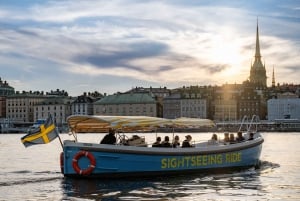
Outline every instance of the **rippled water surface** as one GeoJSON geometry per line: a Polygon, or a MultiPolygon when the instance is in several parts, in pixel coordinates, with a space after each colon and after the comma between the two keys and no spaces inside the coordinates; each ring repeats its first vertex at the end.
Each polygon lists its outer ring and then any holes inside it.
{"type": "MultiPolygon", "coordinates": [[[[252,168],[240,171],[231,172],[226,174],[206,173],[187,175],[181,175],[169,177],[159,177],[148,179],[99,180],[89,180],[64,178],[60,173],[59,160],[59,155],[62,149],[58,139],[46,145],[39,145],[26,148],[21,144],[20,140],[21,134],[0,134],[0,200],[120,200],[184,200],[287,200],[300,200],[300,133],[263,133],[265,140],[261,157],[261,167],[257,169],[252,168]]],[[[103,135],[99,134],[83,134],[78,136],[80,141],[90,141],[99,142],[103,135]]],[[[193,139],[209,139],[211,134],[205,133],[193,134],[193,139]]],[[[147,142],[154,141],[156,135],[145,134],[147,142]]],[[[60,136],[64,139],[72,139],[66,133],[60,136]]],[[[179,134],[180,138],[184,139],[184,134],[179,134]]],[[[161,134],[161,136],[167,135],[172,136],[172,134],[161,134]]]]}

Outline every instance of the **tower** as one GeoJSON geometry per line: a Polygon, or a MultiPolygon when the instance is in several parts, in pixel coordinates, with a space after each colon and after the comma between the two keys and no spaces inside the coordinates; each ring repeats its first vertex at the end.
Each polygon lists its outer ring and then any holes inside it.
{"type": "Polygon", "coordinates": [[[251,66],[250,75],[250,83],[252,83],[259,86],[266,87],[267,85],[267,79],[265,65],[262,63],[261,58],[260,49],[259,38],[259,34],[258,23],[257,21],[256,39],[256,45],[255,54],[254,58],[255,58],[254,62],[251,66]]]}
{"type": "Polygon", "coordinates": [[[275,85],[275,77],[274,70],[274,66],[273,66],[272,79],[272,86],[274,89],[275,85]]]}

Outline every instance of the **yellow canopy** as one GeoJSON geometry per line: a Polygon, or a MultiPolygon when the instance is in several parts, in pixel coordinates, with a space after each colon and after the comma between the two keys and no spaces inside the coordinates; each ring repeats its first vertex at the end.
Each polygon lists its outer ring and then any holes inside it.
{"type": "Polygon", "coordinates": [[[189,118],[185,117],[182,117],[180,118],[179,118],[172,120],[173,126],[175,128],[193,128],[210,127],[214,127],[215,125],[213,121],[208,119],[189,118]]]}
{"type": "Polygon", "coordinates": [[[212,121],[207,119],[185,118],[180,118],[172,120],[163,118],[143,116],[98,116],[76,115],[71,115],[67,120],[70,127],[72,131],[77,132],[106,132],[109,128],[113,128],[118,130],[122,130],[128,132],[128,131],[149,130],[156,128],[167,127],[191,128],[208,127],[212,127],[215,125],[212,121]]]}
{"type": "Polygon", "coordinates": [[[111,128],[118,129],[126,131],[148,130],[153,129],[159,127],[164,127],[172,124],[170,120],[165,119],[161,118],[144,116],[93,116],[77,115],[73,115],[67,118],[69,126],[73,131],[78,132],[104,132],[111,128]]]}

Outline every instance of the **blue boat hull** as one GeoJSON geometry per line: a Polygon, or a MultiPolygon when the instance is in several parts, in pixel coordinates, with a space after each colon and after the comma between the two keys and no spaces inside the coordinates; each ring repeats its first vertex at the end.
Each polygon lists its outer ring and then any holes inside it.
{"type": "Polygon", "coordinates": [[[262,148],[263,139],[259,138],[254,141],[228,145],[193,148],[161,148],[139,147],[128,146],[106,145],[86,143],[82,143],[67,141],[64,142],[64,151],[61,159],[62,173],[68,177],[100,177],[104,178],[138,176],[144,176],[172,174],[177,174],[189,172],[201,172],[225,170],[232,169],[255,166],[259,164],[259,160],[262,148]]]}

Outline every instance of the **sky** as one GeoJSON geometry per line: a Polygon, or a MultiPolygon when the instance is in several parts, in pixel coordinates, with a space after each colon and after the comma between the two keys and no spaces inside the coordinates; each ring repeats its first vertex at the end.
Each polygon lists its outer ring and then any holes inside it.
{"type": "Polygon", "coordinates": [[[108,1],[92,0],[0,0],[0,76],[2,80],[6,80],[16,91],[49,91],[58,89],[67,91],[71,96],[77,96],[87,92],[97,91],[101,93],[112,94],[118,92],[124,92],[136,87],[166,87],[171,89],[186,86],[196,85],[201,86],[207,85],[240,84],[249,78],[251,64],[254,60],[256,31],[257,21],[259,26],[260,44],[262,60],[266,67],[268,80],[267,85],[271,85],[273,67],[275,72],[276,83],[290,83],[299,84],[300,70],[300,1],[292,0],[217,0],[213,1],[209,0],[112,0],[108,1]]]}

